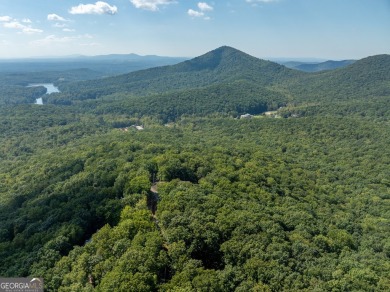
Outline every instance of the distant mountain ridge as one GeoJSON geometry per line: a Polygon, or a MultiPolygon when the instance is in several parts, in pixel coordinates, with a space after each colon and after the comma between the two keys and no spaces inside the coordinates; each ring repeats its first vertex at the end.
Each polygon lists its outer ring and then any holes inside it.
{"type": "Polygon", "coordinates": [[[172,65],[186,60],[189,58],[175,57],[168,57],[151,55],[143,56],[135,54],[113,54],[111,55],[85,56],[81,55],[61,57],[44,58],[6,59],[0,60],[0,72],[32,72],[55,71],[62,71],[80,69],[89,69],[97,72],[101,72],[100,76],[109,76],[121,74],[159,66],[172,65]]]}
{"type": "Polygon", "coordinates": [[[292,69],[295,69],[306,72],[316,72],[328,70],[332,70],[345,67],[354,63],[357,60],[346,60],[338,61],[328,60],[328,61],[316,63],[302,62],[294,61],[282,63],[285,66],[292,69]]]}
{"type": "Polygon", "coordinates": [[[100,60],[131,61],[138,60],[136,61],[143,60],[177,60],[184,61],[190,59],[185,57],[176,57],[153,55],[140,55],[133,53],[127,54],[117,54],[95,55],[87,56],[89,55],[77,55],[60,56],[44,57],[46,56],[38,57],[17,58],[13,59],[0,59],[0,63],[6,63],[29,62],[33,63],[38,62],[70,62],[82,60],[87,61],[100,60]]]}

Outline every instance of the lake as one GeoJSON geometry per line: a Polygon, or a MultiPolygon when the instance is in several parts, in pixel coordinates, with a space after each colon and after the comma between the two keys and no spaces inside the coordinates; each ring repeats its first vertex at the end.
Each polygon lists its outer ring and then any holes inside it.
{"type": "MultiPolygon", "coordinates": [[[[52,83],[32,83],[34,84],[29,84],[28,87],[33,87],[42,86],[46,88],[47,89],[47,93],[45,94],[48,94],[60,92],[58,88],[52,83]]],[[[42,105],[43,105],[43,99],[41,98],[37,98],[35,104],[42,105]]]]}

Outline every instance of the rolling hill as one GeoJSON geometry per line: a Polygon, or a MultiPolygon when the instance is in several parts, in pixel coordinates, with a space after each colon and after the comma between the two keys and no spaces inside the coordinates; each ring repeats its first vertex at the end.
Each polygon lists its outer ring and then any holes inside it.
{"type": "Polygon", "coordinates": [[[345,67],[354,63],[357,60],[345,60],[339,61],[327,60],[329,61],[311,63],[307,62],[303,62],[293,61],[282,63],[285,66],[289,68],[298,70],[306,72],[317,72],[321,71],[332,70],[345,67]]]}
{"type": "Polygon", "coordinates": [[[376,55],[359,60],[352,64],[346,67],[334,70],[315,73],[306,75],[289,83],[282,85],[295,96],[297,101],[314,101],[318,102],[326,100],[331,101],[358,99],[364,98],[369,99],[374,97],[390,95],[390,55],[376,55]]]}
{"type": "Polygon", "coordinates": [[[138,116],[153,116],[159,119],[165,123],[174,121],[185,115],[205,116],[218,113],[236,117],[243,114],[247,113],[256,115],[269,110],[275,110],[282,106],[286,105],[288,100],[286,96],[280,93],[243,80],[232,82],[215,84],[199,88],[180,90],[167,93],[155,94],[144,97],[130,97],[127,95],[119,93],[106,97],[104,102],[97,102],[95,112],[100,113],[109,112],[124,115],[124,114],[138,116]]]}

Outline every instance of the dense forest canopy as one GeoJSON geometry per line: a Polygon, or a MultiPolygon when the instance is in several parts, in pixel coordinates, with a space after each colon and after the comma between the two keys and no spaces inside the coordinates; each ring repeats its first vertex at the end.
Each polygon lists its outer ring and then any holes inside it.
{"type": "MultiPolygon", "coordinates": [[[[10,79],[9,74],[1,75],[0,132],[0,275],[8,277],[43,277],[48,291],[390,291],[390,131],[390,56],[382,55],[365,58],[344,68],[318,73],[304,73],[255,58],[229,47],[222,47],[200,57],[171,66],[154,68],[85,83],[89,73],[73,82],[58,82],[61,93],[45,95],[45,105],[34,105],[32,99],[45,93],[45,87],[25,88],[19,84],[22,74],[10,79]],[[250,113],[248,120],[238,117],[250,113]]],[[[52,72],[40,72],[41,82],[51,82],[52,72]]]]}

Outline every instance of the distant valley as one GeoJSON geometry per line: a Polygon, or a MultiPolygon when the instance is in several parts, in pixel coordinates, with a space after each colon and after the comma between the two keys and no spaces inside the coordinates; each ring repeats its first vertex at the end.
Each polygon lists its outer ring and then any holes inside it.
{"type": "Polygon", "coordinates": [[[7,59],[0,59],[0,72],[22,72],[26,73],[31,72],[58,71],[86,69],[98,72],[102,76],[109,76],[154,67],[175,64],[188,59],[186,58],[177,57],[149,56],[142,56],[135,54],[115,54],[111,55],[91,56],[77,56],[59,57],[45,58],[7,59]]]}

